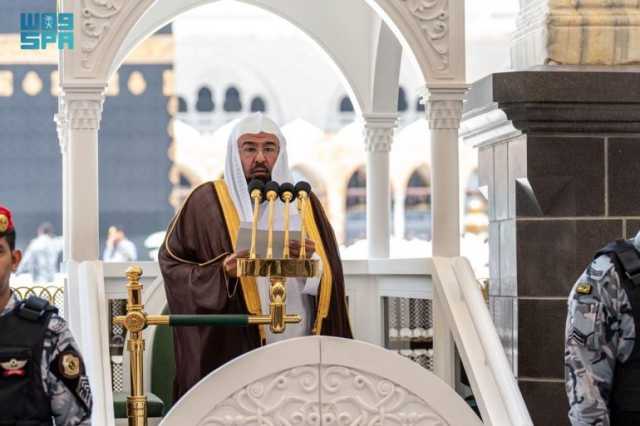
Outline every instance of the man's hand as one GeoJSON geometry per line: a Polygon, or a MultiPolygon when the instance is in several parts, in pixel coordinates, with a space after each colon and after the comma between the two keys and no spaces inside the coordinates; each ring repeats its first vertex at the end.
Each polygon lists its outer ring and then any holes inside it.
{"type": "MultiPolygon", "coordinates": [[[[291,240],[289,245],[290,255],[291,258],[298,258],[300,253],[301,245],[299,240],[291,240]]],[[[314,241],[307,239],[305,240],[306,254],[306,258],[311,258],[315,251],[315,245],[314,241]]]]}
{"type": "Polygon", "coordinates": [[[244,250],[239,252],[233,253],[225,258],[223,262],[223,266],[228,276],[233,277],[237,277],[237,258],[242,257],[246,257],[250,251],[244,250]]]}

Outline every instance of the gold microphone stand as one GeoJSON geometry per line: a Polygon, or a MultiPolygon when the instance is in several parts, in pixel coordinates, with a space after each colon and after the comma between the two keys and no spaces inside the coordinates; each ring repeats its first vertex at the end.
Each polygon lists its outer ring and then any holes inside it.
{"type": "MultiPolygon", "coordinates": [[[[283,191],[281,197],[284,202],[284,216],[285,222],[283,256],[279,258],[273,258],[273,214],[274,204],[278,194],[278,185],[274,183],[271,188],[268,183],[265,189],[267,199],[269,203],[268,230],[267,252],[265,258],[250,257],[237,259],[238,277],[268,277],[270,282],[269,297],[270,295],[269,315],[265,315],[260,318],[270,325],[270,330],[274,333],[281,333],[285,331],[286,324],[302,322],[299,314],[287,314],[285,305],[287,292],[286,285],[287,278],[300,277],[309,278],[318,274],[319,268],[319,261],[314,259],[307,259],[304,241],[306,237],[303,219],[301,222],[301,243],[300,254],[298,258],[291,258],[289,251],[289,211],[290,201],[294,199],[293,191],[283,191]]],[[[299,209],[304,208],[308,195],[305,191],[303,195],[298,193],[299,209]]],[[[255,233],[252,237],[252,247],[255,247],[255,233]]],[[[255,214],[253,228],[257,227],[255,214]]]]}

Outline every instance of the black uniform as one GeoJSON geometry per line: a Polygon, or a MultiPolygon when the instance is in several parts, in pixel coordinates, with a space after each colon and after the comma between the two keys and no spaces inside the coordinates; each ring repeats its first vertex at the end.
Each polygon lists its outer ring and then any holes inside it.
{"type": "Polygon", "coordinates": [[[55,425],[90,425],[91,405],[91,394],[83,363],[74,340],[64,320],[57,315],[57,309],[42,299],[31,297],[27,302],[19,302],[13,293],[8,304],[0,314],[0,425],[32,426],[55,425]]]}

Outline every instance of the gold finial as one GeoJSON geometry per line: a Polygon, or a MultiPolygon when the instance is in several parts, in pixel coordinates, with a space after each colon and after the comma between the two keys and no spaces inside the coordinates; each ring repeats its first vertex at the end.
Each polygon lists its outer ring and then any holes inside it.
{"type": "Polygon", "coordinates": [[[143,274],[143,271],[141,267],[137,265],[133,265],[135,266],[130,266],[126,271],[126,275],[130,282],[131,281],[138,281],[143,274]]]}

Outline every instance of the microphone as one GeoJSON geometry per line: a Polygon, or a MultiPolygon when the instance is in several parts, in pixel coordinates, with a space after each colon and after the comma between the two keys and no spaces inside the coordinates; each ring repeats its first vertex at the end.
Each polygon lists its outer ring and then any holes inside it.
{"type": "Polygon", "coordinates": [[[265,185],[264,184],[261,180],[257,179],[252,179],[254,180],[251,180],[248,186],[248,190],[250,194],[251,198],[256,199],[262,200],[264,196],[264,189],[265,185]]]}
{"type": "Polygon", "coordinates": [[[296,198],[300,198],[301,196],[305,198],[311,193],[311,186],[308,182],[304,181],[299,181],[295,186],[294,190],[295,192],[295,196],[296,198]]]}
{"type": "Polygon", "coordinates": [[[287,202],[287,197],[289,202],[290,200],[294,198],[295,188],[291,183],[286,182],[280,185],[280,198],[283,202],[287,202]]]}
{"type": "Polygon", "coordinates": [[[280,191],[280,186],[277,182],[273,181],[271,181],[264,185],[264,194],[267,200],[270,201],[274,200],[277,198],[280,191]]]}

